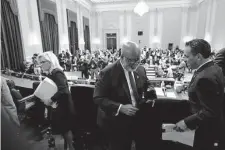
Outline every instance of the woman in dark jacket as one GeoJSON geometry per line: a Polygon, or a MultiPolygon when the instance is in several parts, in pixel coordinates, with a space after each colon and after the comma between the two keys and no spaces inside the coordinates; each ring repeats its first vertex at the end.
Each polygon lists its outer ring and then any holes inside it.
{"type": "Polygon", "coordinates": [[[75,113],[70,91],[68,86],[67,79],[63,71],[63,69],[60,65],[58,60],[55,54],[50,51],[42,53],[38,57],[38,61],[40,64],[42,69],[47,75],[47,77],[54,81],[58,88],[58,92],[53,96],[52,95],[51,99],[46,101],[45,105],[51,106],[53,103],[57,103],[57,107],[52,109],[51,122],[52,127],[55,132],[62,134],[64,138],[67,142],[69,147],[69,150],[74,150],[72,142],[73,137],[72,134],[73,123],[72,121],[75,113]]]}

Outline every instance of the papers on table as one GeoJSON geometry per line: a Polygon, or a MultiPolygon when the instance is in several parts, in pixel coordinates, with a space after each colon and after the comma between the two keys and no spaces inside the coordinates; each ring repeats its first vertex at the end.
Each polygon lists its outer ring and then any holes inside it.
{"type": "Polygon", "coordinates": [[[163,88],[155,88],[157,96],[160,96],[165,97],[165,95],[162,89],[163,88]]]}
{"type": "Polygon", "coordinates": [[[173,92],[166,92],[166,96],[170,98],[177,98],[176,94],[173,92]]]}

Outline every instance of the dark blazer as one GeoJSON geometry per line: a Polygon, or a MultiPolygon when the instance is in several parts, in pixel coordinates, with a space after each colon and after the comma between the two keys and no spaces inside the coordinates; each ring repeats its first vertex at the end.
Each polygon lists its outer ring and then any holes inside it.
{"type": "Polygon", "coordinates": [[[191,109],[192,115],[185,118],[184,120],[186,124],[189,129],[196,129],[195,133],[194,142],[194,147],[195,147],[201,150],[205,150],[212,149],[213,145],[218,142],[224,140],[224,126],[225,128],[222,110],[222,104],[224,96],[223,91],[223,74],[220,68],[211,61],[202,66],[195,72],[193,77],[189,86],[188,92],[189,100],[191,105],[191,109]]]}
{"type": "Polygon", "coordinates": [[[216,55],[214,62],[219,66],[222,68],[223,74],[225,77],[225,48],[224,48],[220,50],[216,55]]]}
{"type": "Polygon", "coordinates": [[[74,105],[70,105],[73,104],[71,94],[69,90],[69,88],[68,84],[67,79],[63,71],[59,69],[54,69],[47,77],[51,78],[50,79],[54,81],[58,88],[58,90],[51,98],[51,99],[53,102],[57,102],[60,106],[61,104],[68,107],[69,107],[69,111],[72,113],[75,113],[74,105]],[[66,102],[67,104],[67,105],[65,104],[66,102]]]}
{"type": "MultiPolygon", "coordinates": [[[[94,98],[94,102],[99,105],[98,116],[97,122],[100,127],[103,127],[103,129],[114,131],[122,131],[128,127],[132,124],[132,117],[128,116],[125,115],[120,113],[118,116],[114,116],[116,114],[120,104],[132,104],[131,99],[130,93],[124,72],[124,71],[120,62],[120,59],[112,64],[103,69],[100,73],[100,77],[96,84],[93,97],[94,98]]],[[[134,70],[134,76],[136,83],[139,96],[139,100],[138,98],[137,103],[139,105],[145,101],[145,99],[142,99],[143,93],[145,94],[147,90],[148,85],[148,81],[144,67],[140,66],[139,66],[135,72],[134,70]]]]}
{"type": "Polygon", "coordinates": [[[74,104],[72,100],[71,94],[69,90],[69,85],[68,87],[67,79],[63,71],[59,69],[54,69],[47,77],[54,81],[58,88],[58,90],[51,98],[51,99],[53,102],[57,102],[58,104],[57,108],[54,109],[51,114],[51,125],[53,129],[54,132],[57,133],[61,134],[65,133],[73,128],[74,124],[75,111],[74,104]]]}

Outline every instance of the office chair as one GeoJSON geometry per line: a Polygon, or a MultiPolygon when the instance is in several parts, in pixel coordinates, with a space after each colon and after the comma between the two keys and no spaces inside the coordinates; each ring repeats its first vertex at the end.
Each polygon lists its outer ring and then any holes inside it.
{"type": "Polygon", "coordinates": [[[142,105],[137,115],[139,115],[138,120],[139,124],[138,128],[140,129],[140,134],[146,137],[147,141],[145,142],[149,142],[154,141],[151,143],[155,144],[154,150],[165,150],[169,149],[178,150],[194,150],[192,147],[178,142],[163,140],[162,137],[162,133],[165,132],[162,128],[162,125],[166,123],[173,124],[174,124],[188,116],[189,116],[190,112],[190,105],[188,101],[184,100],[180,100],[164,98],[157,98],[154,103],[154,108],[151,103],[149,104],[142,105]]]}
{"type": "Polygon", "coordinates": [[[96,121],[97,119],[97,105],[94,103],[93,98],[93,94],[95,86],[93,85],[81,84],[77,84],[72,86],[71,87],[71,92],[72,98],[74,102],[76,113],[76,119],[75,125],[76,123],[75,132],[75,137],[76,135],[75,144],[76,142],[75,148],[78,149],[86,150],[90,149],[93,145],[97,143],[99,141],[95,141],[98,139],[98,129],[96,121]]]}

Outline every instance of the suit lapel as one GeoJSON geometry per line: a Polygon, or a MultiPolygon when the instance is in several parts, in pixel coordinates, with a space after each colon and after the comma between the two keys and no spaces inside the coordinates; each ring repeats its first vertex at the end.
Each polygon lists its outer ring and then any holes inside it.
{"type": "Polygon", "coordinates": [[[125,75],[123,72],[124,77],[123,75],[124,79],[122,79],[122,80],[123,90],[124,88],[126,95],[127,93],[127,96],[131,102],[131,97],[130,92],[127,81],[125,77],[125,75]]]}
{"type": "Polygon", "coordinates": [[[213,61],[210,61],[208,62],[202,66],[197,70],[194,72],[193,76],[189,85],[189,88],[191,86],[198,74],[206,68],[212,65],[214,65],[213,61]]]}
{"type": "Polygon", "coordinates": [[[120,62],[120,60],[119,60],[116,62],[117,64],[116,70],[112,71],[114,72],[113,78],[113,82],[111,83],[115,84],[115,86],[121,85],[122,83],[122,86],[129,100],[131,101],[131,97],[127,81],[125,75],[124,71],[120,62]]]}

